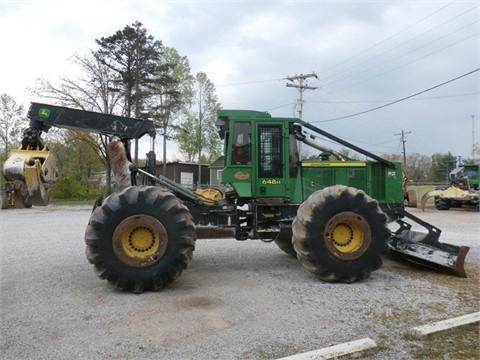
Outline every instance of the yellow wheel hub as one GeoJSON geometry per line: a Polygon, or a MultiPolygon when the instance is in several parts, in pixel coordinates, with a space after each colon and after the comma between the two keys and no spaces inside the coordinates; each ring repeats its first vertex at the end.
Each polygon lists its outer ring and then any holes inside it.
{"type": "Polygon", "coordinates": [[[352,260],[358,258],[366,252],[371,242],[371,232],[369,224],[363,216],[353,212],[343,212],[332,217],[325,228],[324,239],[327,249],[335,256],[343,260],[352,260]]]}
{"type": "Polygon", "coordinates": [[[137,267],[147,267],[159,261],[166,251],[168,243],[168,235],[162,223],[155,218],[148,215],[134,215],[123,220],[116,228],[113,235],[113,248],[116,255],[122,262],[130,266],[137,267]]]}

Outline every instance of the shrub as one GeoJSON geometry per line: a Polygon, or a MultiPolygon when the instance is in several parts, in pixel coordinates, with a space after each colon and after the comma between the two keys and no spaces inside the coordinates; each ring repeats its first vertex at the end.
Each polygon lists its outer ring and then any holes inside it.
{"type": "Polygon", "coordinates": [[[83,184],[78,181],[73,177],[69,176],[64,177],[59,177],[54,185],[52,185],[51,192],[51,199],[74,200],[83,200],[94,199],[102,195],[101,190],[83,184]]]}

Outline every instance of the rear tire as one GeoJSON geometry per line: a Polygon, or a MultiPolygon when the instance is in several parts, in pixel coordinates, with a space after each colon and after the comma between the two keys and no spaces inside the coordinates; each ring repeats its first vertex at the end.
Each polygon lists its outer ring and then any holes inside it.
{"type": "Polygon", "coordinates": [[[292,233],[291,229],[286,229],[288,230],[282,230],[274,241],[277,246],[283,251],[290,256],[294,258],[297,258],[296,254],[292,241],[292,233]]]}
{"type": "Polygon", "coordinates": [[[293,235],[292,242],[300,262],[310,271],[325,281],[350,283],[369,277],[371,272],[379,268],[382,264],[381,254],[387,250],[387,240],[390,236],[390,231],[387,225],[387,217],[380,208],[377,202],[362,191],[344,186],[333,186],[313,193],[299,208],[292,225],[293,235]]]}
{"type": "Polygon", "coordinates": [[[101,279],[105,279],[119,290],[139,293],[149,290],[159,290],[168,285],[176,279],[188,265],[192,257],[195,245],[195,229],[190,212],[173,194],[164,191],[158,187],[148,186],[134,186],[108,196],[92,212],[85,236],[87,260],[93,264],[98,275],[101,279]]]}

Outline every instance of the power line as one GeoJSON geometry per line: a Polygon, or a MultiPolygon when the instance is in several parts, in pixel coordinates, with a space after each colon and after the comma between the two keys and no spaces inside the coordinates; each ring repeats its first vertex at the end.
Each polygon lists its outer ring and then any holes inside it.
{"type": "Polygon", "coordinates": [[[275,110],[289,106],[297,104],[292,102],[287,104],[277,106],[272,108],[267,109],[264,111],[268,112],[274,110],[275,110]]]}
{"type": "MultiPolygon", "coordinates": [[[[457,44],[462,41],[467,39],[463,39],[459,41],[448,46],[423,56],[414,60],[398,66],[392,68],[384,72],[372,77],[358,82],[353,85],[356,85],[368,81],[374,78],[395,70],[398,68],[402,67],[419,60],[425,57],[433,55],[435,53],[457,44]]],[[[409,99],[417,95],[432,90],[428,89],[424,91],[402,99],[390,102],[387,104],[372,109],[359,112],[352,115],[342,117],[338,117],[322,121],[316,121],[319,122],[325,122],[342,119],[347,118],[366,113],[394,104],[394,103],[409,99]]],[[[444,85],[440,84],[432,88],[433,89],[442,85],[444,85]]],[[[339,89],[334,90],[341,93],[339,89]]],[[[332,85],[325,84],[324,86],[330,86],[332,85]]],[[[474,72],[479,69],[472,71],[474,72]]],[[[457,79],[452,79],[453,81],[457,79]]],[[[469,38],[475,35],[470,36],[469,38]]]]}
{"type": "MultiPolygon", "coordinates": [[[[359,65],[354,65],[349,67],[350,70],[368,62],[373,60],[378,59],[379,55],[385,54],[390,52],[400,47],[412,42],[417,39],[448,23],[453,21],[453,20],[461,17],[475,9],[478,8],[478,4],[474,7],[471,7],[465,11],[463,11],[459,14],[451,18],[446,21],[439,24],[432,28],[427,29],[427,31],[410,39],[403,42],[399,45],[393,47],[386,51],[381,52],[380,54],[360,63],[359,65]]],[[[388,73],[398,69],[404,67],[425,57],[430,56],[449,47],[453,46],[472,37],[472,36],[457,42],[438,50],[433,51],[426,55],[417,58],[412,61],[406,61],[402,64],[392,66],[390,69],[386,69],[381,73],[377,75],[369,76],[363,79],[358,81],[353,85],[347,85],[342,88],[342,90],[350,87],[373,79],[380,76],[383,76],[388,73]]],[[[329,79],[333,80],[329,83],[321,83],[322,88],[330,87],[336,92],[342,95],[345,104],[349,103],[353,104],[362,105],[357,102],[353,101],[339,90],[332,85],[339,80],[334,80],[333,75],[330,75],[326,77],[323,74],[321,80],[329,79]]],[[[462,26],[462,28],[451,32],[447,35],[442,37],[442,39],[453,34],[462,30],[468,26],[474,25],[471,22],[470,24],[462,26]]],[[[357,73],[345,77],[341,79],[344,80],[347,78],[357,76],[361,73],[357,73]]],[[[435,12],[415,23],[416,24],[436,13],[435,12]]],[[[357,111],[362,111],[366,109],[366,107],[362,109],[363,105],[358,107],[357,111]]],[[[308,101],[314,102],[312,96],[308,96],[308,101]]],[[[419,47],[424,47],[431,44],[436,41],[432,41],[427,44],[419,47]]],[[[346,72],[341,70],[336,74],[339,75],[346,72]]],[[[389,62],[394,60],[399,59],[399,56],[388,61],[389,62]]],[[[338,116],[342,113],[340,111],[339,114],[331,114],[334,116],[338,116]]],[[[329,103],[333,105],[337,102],[333,101],[329,103]]],[[[380,63],[378,66],[384,65],[386,63],[380,63]]],[[[369,48],[370,49],[377,46],[375,45],[369,48]]],[[[446,6],[437,11],[437,12],[445,8],[446,6]]],[[[375,67],[375,70],[378,71],[378,67],[375,67]]],[[[328,94],[327,98],[329,98],[331,94],[328,94]]],[[[447,5],[448,6],[454,3],[453,2],[447,5]]],[[[352,109],[352,112],[355,112],[355,109],[352,109]]],[[[416,50],[420,50],[418,46],[416,50]]],[[[362,74],[366,71],[361,71],[362,74]]],[[[388,101],[390,102],[390,100],[385,100],[385,102],[388,101]]],[[[478,21],[474,22],[478,24],[478,21]]],[[[410,53],[413,51],[409,51],[410,53]]],[[[475,36],[476,34],[472,35],[475,36]]]]}
{"type": "Polygon", "coordinates": [[[351,60],[372,49],[382,44],[398,35],[415,26],[430,17],[446,8],[456,2],[456,0],[455,0],[442,7],[434,12],[419,20],[405,28],[394,34],[377,43],[349,58],[326,69],[325,68],[325,72],[342,64],[351,60]]]}
{"type": "Polygon", "coordinates": [[[253,84],[271,82],[284,80],[281,78],[277,78],[275,79],[269,79],[259,80],[249,81],[243,82],[231,83],[216,85],[216,87],[224,87],[242,85],[246,85],[253,84]]]}
{"type": "MultiPolygon", "coordinates": [[[[437,42],[443,40],[448,37],[466,28],[479,23],[479,21],[477,20],[445,35],[422,45],[401,54],[401,55],[394,57],[379,64],[373,65],[351,75],[344,76],[344,77],[336,80],[330,81],[327,85],[334,83],[340,82],[347,79],[354,77],[367,72],[371,70],[387,64],[402,58],[408,55],[437,42]]],[[[473,36],[478,35],[478,32],[470,36],[447,46],[441,48],[433,52],[423,56],[418,59],[412,61],[395,67],[387,71],[389,71],[407,65],[418,60],[436,53],[440,51],[450,47],[473,36]]],[[[350,86],[358,85],[358,81],[356,84],[350,86]]],[[[323,81],[327,78],[322,78],[323,81]]],[[[359,82],[367,81],[363,80],[359,82]]],[[[332,75],[328,77],[332,77],[332,75]]],[[[379,75],[373,76],[375,77],[379,75]]]]}
{"type": "MultiPolygon", "coordinates": [[[[396,46],[374,56],[355,65],[353,65],[348,68],[336,73],[321,78],[325,81],[325,80],[344,73],[348,71],[378,58],[379,56],[384,55],[415,40],[452,21],[457,18],[464,15],[469,12],[478,7],[477,5],[471,8],[448,20],[426,31],[421,34],[414,37],[396,46]]],[[[461,30],[466,27],[471,25],[479,21],[478,20],[474,22],[455,31],[450,33],[445,36],[438,39],[436,41],[443,39],[443,38],[461,30]]],[[[346,78],[356,76],[356,74],[342,78],[341,80],[346,78]]],[[[425,44],[424,46],[428,45],[432,42],[425,44]]],[[[324,71],[327,72],[330,68],[324,71]]],[[[395,60],[393,59],[388,61],[395,60]]],[[[377,65],[378,66],[384,63],[377,65]]],[[[340,80],[336,80],[335,82],[340,80]]]]}
{"type": "MultiPolygon", "coordinates": [[[[396,100],[389,99],[387,100],[372,100],[350,101],[315,101],[309,100],[310,103],[331,104],[350,104],[373,103],[384,103],[394,101],[396,100]]],[[[425,97],[414,99],[407,99],[410,101],[418,101],[425,100],[440,99],[467,96],[476,95],[480,94],[480,93],[476,92],[472,93],[468,93],[448,95],[439,96],[431,97],[425,97]]],[[[284,106],[279,106],[281,107],[288,106],[286,105],[282,105],[284,106]]]]}
{"type": "Polygon", "coordinates": [[[474,73],[480,70],[480,68],[475,69],[469,72],[447,81],[427,89],[406,97],[402,98],[380,106],[364,111],[357,113],[345,116],[330,119],[315,121],[311,123],[318,123],[329,122],[343,119],[360,115],[380,109],[400,102],[411,98],[427,92],[447,84],[474,73]]]}
{"type": "Polygon", "coordinates": [[[381,76],[405,66],[409,65],[424,58],[428,57],[439,52],[456,45],[462,42],[478,35],[480,32],[471,35],[456,42],[427,54],[419,57],[406,63],[395,66],[383,72],[366,79],[362,80],[350,85],[346,86],[340,89],[345,89],[371,80],[380,76],[381,76]]]}

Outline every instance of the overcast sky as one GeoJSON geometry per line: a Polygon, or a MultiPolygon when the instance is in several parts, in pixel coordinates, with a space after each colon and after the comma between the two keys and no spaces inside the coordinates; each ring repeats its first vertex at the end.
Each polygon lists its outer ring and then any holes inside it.
{"type": "Polygon", "coordinates": [[[6,93],[27,109],[30,101],[43,101],[29,95],[26,89],[33,86],[36,78],[46,78],[54,83],[62,76],[74,78],[77,70],[70,59],[73,54],[86,55],[98,48],[94,40],[111,35],[136,21],[140,21],[151,36],[188,57],[193,72],[203,71],[215,85],[222,108],[268,111],[274,116],[298,116],[299,90],[287,86],[286,77],[314,73],[319,77],[307,79],[307,85],[318,89],[304,91],[303,120],[310,122],[335,135],[377,154],[402,152],[400,132],[406,132],[406,154],[416,152],[427,155],[450,152],[456,156],[471,157],[472,143],[479,143],[480,83],[480,69],[480,1],[474,1],[251,1],[0,1],[0,93],[6,93]],[[366,111],[435,87],[431,91],[374,111],[366,111]]]}

